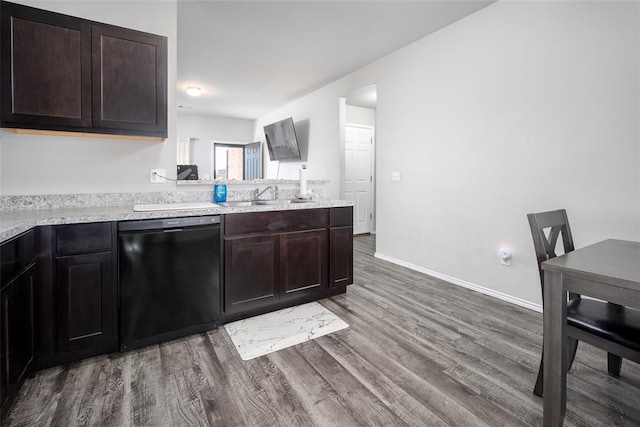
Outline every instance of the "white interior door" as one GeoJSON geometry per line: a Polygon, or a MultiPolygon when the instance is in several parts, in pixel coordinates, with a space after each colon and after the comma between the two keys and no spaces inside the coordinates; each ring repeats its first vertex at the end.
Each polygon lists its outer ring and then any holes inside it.
{"type": "Polygon", "coordinates": [[[345,134],[345,199],[354,201],[354,234],[371,233],[373,216],[372,165],[373,128],[355,125],[346,125],[345,134]]]}

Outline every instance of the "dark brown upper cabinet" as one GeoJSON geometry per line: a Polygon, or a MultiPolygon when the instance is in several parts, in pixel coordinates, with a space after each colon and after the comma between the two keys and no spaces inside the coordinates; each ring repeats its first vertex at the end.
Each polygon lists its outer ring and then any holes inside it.
{"type": "Polygon", "coordinates": [[[90,128],[91,121],[91,26],[80,19],[5,2],[2,2],[1,11],[1,110],[3,127],[8,124],[21,124],[29,128],[43,128],[54,129],[58,127],[90,128]]]}
{"type": "Polygon", "coordinates": [[[6,2],[1,2],[0,35],[0,126],[4,128],[46,131],[59,131],[142,137],[167,138],[167,41],[166,37],[136,31],[6,2]]]}
{"type": "Polygon", "coordinates": [[[167,81],[167,41],[165,37],[157,36],[120,28],[94,25],[92,29],[92,83],[93,127],[118,131],[123,130],[166,136],[167,122],[167,103],[166,99],[167,81]]]}

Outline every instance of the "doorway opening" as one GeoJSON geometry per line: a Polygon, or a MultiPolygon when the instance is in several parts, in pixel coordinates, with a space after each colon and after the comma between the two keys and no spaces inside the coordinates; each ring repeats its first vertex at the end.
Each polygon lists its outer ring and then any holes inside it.
{"type": "Polygon", "coordinates": [[[375,233],[375,140],[377,93],[377,86],[373,84],[362,88],[345,96],[344,116],[341,122],[344,126],[344,163],[342,193],[343,198],[354,202],[354,234],[375,233]]]}

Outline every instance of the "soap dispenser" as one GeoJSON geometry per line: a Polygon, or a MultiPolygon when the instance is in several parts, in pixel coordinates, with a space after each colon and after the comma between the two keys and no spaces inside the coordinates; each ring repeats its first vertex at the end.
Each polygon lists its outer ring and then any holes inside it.
{"type": "Polygon", "coordinates": [[[222,203],[226,202],[227,196],[227,189],[226,184],[222,183],[218,183],[214,185],[214,193],[213,202],[217,204],[218,203],[222,203]]]}

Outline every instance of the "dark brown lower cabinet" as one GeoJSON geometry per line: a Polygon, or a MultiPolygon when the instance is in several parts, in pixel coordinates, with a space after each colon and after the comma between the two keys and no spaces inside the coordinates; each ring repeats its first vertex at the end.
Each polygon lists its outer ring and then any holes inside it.
{"type": "Polygon", "coordinates": [[[35,267],[35,252],[34,233],[32,229],[0,245],[0,424],[10,409],[17,396],[20,386],[31,367],[34,357],[34,313],[35,267]]]}
{"type": "Polygon", "coordinates": [[[311,293],[326,290],[327,286],[327,229],[281,234],[280,255],[282,262],[282,298],[295,298],[300,296],[304,293],[311,293]]]}
{"type": "Polygon", "coordinates": [[[36,353],[35,368],[40,369],[99,354],[118,350],[117,320],[117,261],[115,249],[117,226],[115,222],[102,222],[39,227],[36,231],[38,274],[39,285],[36,294],[36,353]]]}
{"type": "Polygon", "coordinates": [[[295,300],[314,295],[326,290],[328,286],[327,249],[327,229],[314,230],[274,234],[243,236],[225,238],[224,249],[225,264],[224,283],[224,301],[225,315],[233,315],[268,311],[289,300],[295,300]]]}
{"type": "Polygon", "coordinates": [[[75,255],[56,258],[56,284],[57,304],[56,308],[57,342],[57,350],[61,353],[77,352],[81,356],[88,354],[97,354],[117,350],[117,335],[116,320],[117,300],[116,289],[114,285],[112,252],[75,255]]]}
{"type": "Polygon", "coordinates": [[[0,290],[0,398],[1,416],[4,417],[15,399],[24,376],[28,372],[34,356],[34,279],[35,263],[30,266],[0,290]]]}
{"type": "Polygon", "coordinates": [[[266,235],[263,236],[240,237],[225,239],[224,248],[225,253],[224,298],[225,310],[227,314],[234,314],[270,305],[279,298],[279,235],[266,235]]]}
{"type": "Polygon", "coordinates": [[[339,287],[351,284],[353,283],[353,206],[332,208],[330,212],[330,265],[329,269],[330,273],[330,287],[339,287]]]}
{"type": "Polygon", "coordinates": [[[347,283],[352,282],[352,232],[350,228],[352,224],[351,210],[337,214],[336,225],[345,225],[335,231],[330,228],[330,213],[333,209],[299,210],[230,214],[223,217],[224,261],[224,321],[230,321],[338,294],[345,291],[347,283]],[[332,254],[334,249],[340,252],[336,255],[332,254]]]}
{"type": "Polygon", "coordinates": [[[331,244],[330,253],[330,286],[333,287],[343,285],[348,285],[353,283],[353,227],[339,227],[330,229],[330,240],[331,244]]]}

